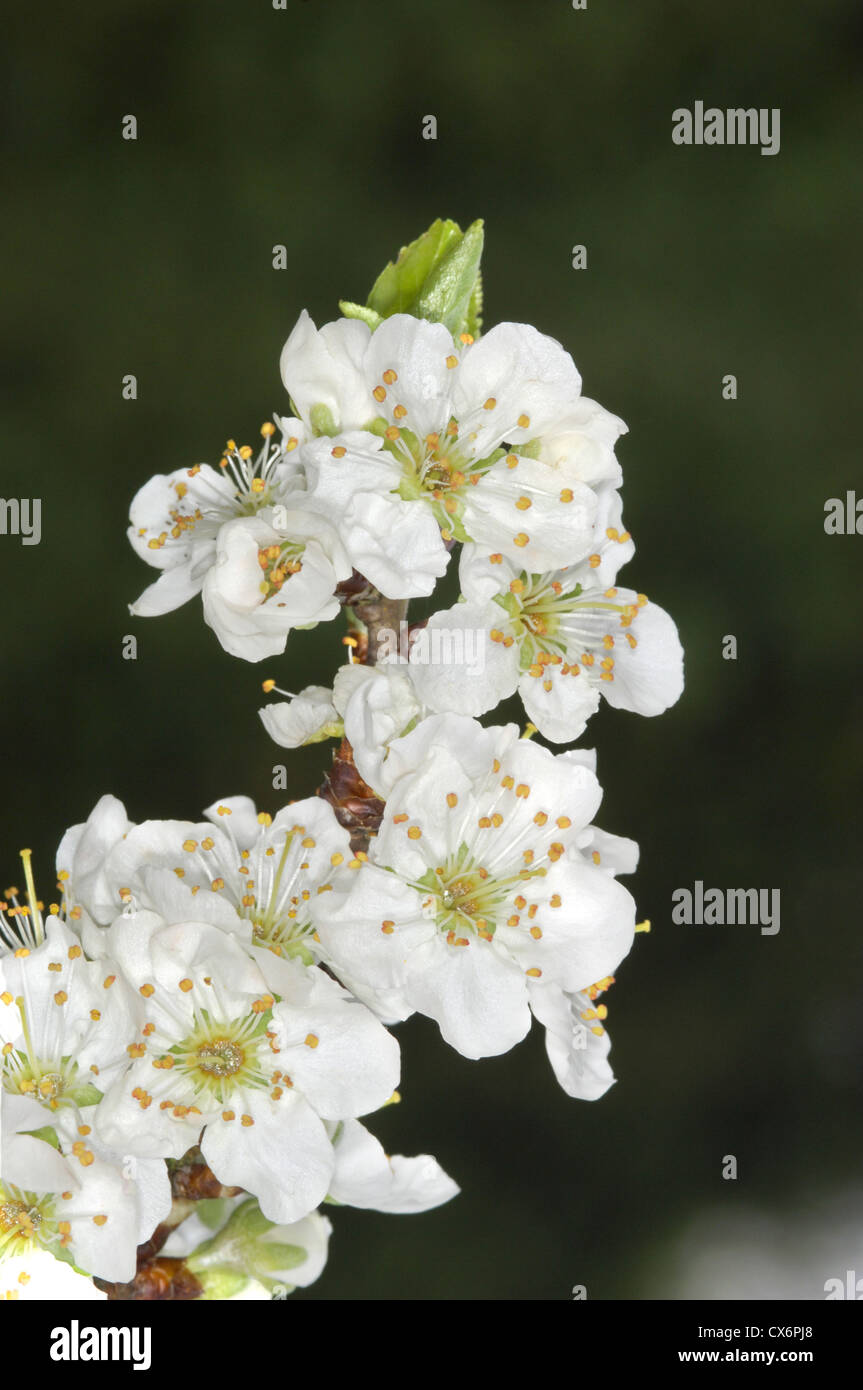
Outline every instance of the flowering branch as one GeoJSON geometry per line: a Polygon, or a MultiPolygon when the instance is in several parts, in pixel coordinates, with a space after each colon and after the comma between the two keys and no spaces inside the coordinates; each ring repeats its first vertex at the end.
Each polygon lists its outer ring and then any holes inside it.
{"type": "Polygon", "coordinates": [[[203,463],[149,479],[131,503],[129,542],[158,575],[130,610],[140,617],[165,613],[201,594],[204,618],[227,653],[254,663],[282,654],[291,633],[348,613],[347,656],[328,687],[309,686],[260,710],[267,732],[284,748],[336,738],[336,752],[319,794],[265,811],[242,795],[214,802],[199,821],[156,820],[135,824],[109,794],[59,844],[57,901],[45,912],[24,850],[25,891],[10,887],[0,908],[0,1120],[0,1272],[39,1297],[278,1298],[321,1275],[332,1227],[323,1207],[346,1204],[403,1214],[436,1208],[459,1190],[431,1156],[389,1156],[360,1120],[398,1099],[401,1052],[391,1028],[417,1011],[437,1021],[443,1041],[471,1059],[506,1053],[538,1021],[553,1071],[567,1095],[594,1101],[612,1085],[604,997],[637,932],[634,900],[618,879],[636,869],[638,845],[593,823],[602,796],[591,749],[554,750],[514,725],[481,724],[478,718],[518,692],[532,733],[552,745],[576,741],[601,702],[654,716],[683,691],[683,655],[672,618],[616,577],[635,549],[621,516],[620,420],[581,394],[581,375],[564,347],[528,324],[501,323],[480,335],[482,227],[438,221],[380,274],[365,305],[342,301],[343,317],[318,329],[304,312],[283,347],[280,366],[291,413],[262,425],[260,450],[229,440],[217,470],[203,463]],[[452,562],[459,569],[459,602],[406,629],[409,599],[429,596],[452,562]]]}

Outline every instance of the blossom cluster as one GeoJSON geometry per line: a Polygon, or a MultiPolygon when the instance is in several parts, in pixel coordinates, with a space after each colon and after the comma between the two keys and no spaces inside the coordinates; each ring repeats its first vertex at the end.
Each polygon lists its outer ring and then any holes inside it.
{"type": "Polygon", "coordinates": [[[396,1213],[427,1210],[451,1198],[457,1188],[431,1156],[390,1157],[359,1119],[397,1099],[401,1055],[396,1040],[375,1015],[322,968],[304,943],[312,928],[304,906],[329,880],[347,840],[330,807],[315,797],[266,816],[244,798],[230,798],[209,809],[202,824],[167,821],[132,825],[117,798],[104,796],[84,824],[69,829],[58,848],[58,901],[45,906],[36,896],[27,851],[23,852],[27,889],[8,888],[0,915],[0,1263],[5,1290],[21,1296],[64,1297],[71,1272],[118,1284],[135,1279],[137,1248],[188,1214],[172,1198],[171,1170],[190,1152],[198,1154],[218,1185],[227,1235],[212,1237],[195,1255],[185,1225],[169,1239],[167,1253],[181,1241],[204,1296],[271,1296],[271,1289],[311,1282],[322,1270],[331,1226],[319,1208],[330,1201],[396,1213]]]}
{"type": "Polygon", "coordinates": [[[504,322],[480,334],[479,231],[438,223],[380,276],[366,306],[343,305],[344,316],[318,329],[304,311],[280,353],[289,412],[262,426],[259,451],[229,439],[217,470],[204,462],[149,479],[131,503],[129,541],[159,575],[130,609],[138,617],[167,613],[201,593],[205,620],[229,654],[254,663],[283,653],[290,632],[347,615],[349,656],[328,687],[310,685],[261,709],[262,723],[282,748],[338,738],[333,768],[348,783],[262,812],[248,796],[225,796],[196,820],[129,821],[124,805],[109,795],[63,837],[57,859],[59,900],[46,912],[37,899],[25,851],[26,895],[10,889],[0,927],[0,1036],[3,1040],[0,1271],[40,1257],[38,1284],[86,1275],[108,1284],[135,1280],[140,1248],[155,1239],[205,1297],[262,1297],[316,1279],[327,1256],[327,1201],[407,1214],[440,1205],[458,1190],[432,1157],[389,1157],[361,1120],[393,1100],[401,1074],[393,1027],[418,1012],[435,1021],[445,1042],[469,1059],[508,1052],[538,1020],[555,1077],[569,1097],[596,1100],[613,1084],[603,998],[637,931],[635,901],[618,878],[636,869],[638,845],[594,824],[602,794],[593,751],[571,747],[600,703],[655,716],[680,697],[684,667],[676,627],[665,611],[616,580],[635,547],[623,523],[616,444],[626,426],[581,392],[580,374],[563,346],[530,325],[504,322]],[[431,596],[451,564],[457,568],[460,598],[420,624],[407,623],[408,600],[431,596]],[[529,723],[481,724],[478,718],[518,693],[529,723]],[[207,1201],[187,1201],[181,1177],[191,1163],[208,1174],[207,1201]],[[388,644],[384,618],[393,619],[406,640],[388,644]],[[470,663],[455,638],[472,636],[470,663]]]}

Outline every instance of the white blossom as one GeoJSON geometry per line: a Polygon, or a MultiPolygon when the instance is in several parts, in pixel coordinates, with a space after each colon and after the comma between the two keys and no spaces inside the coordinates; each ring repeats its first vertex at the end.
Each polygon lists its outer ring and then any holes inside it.
{"type": "Polygon", "coordinates": [[[283,652],[289,632],[296,627],[309,627],[338,615],[341,605],[335,593],[338,584],[351,575],[351,567],[337,533],[320,514],[306,508],[282,506],[226,523],[219,532],[216,544],[216,559],[205,575],[202,592],[204,617],[227,652],[252,662],[283,652]]]}
{"type": "Polygon", "coordinates": [[[205,1160],[223,1185],[239,1185],[257,1197],[265,1217],[274,1222],[295,1222],[312,1211],[326,1195],[334,1167],[333,1148],[323,1122],[355,1117],[381,1107],[399,1081],[398,1045],[371,1013],[319,969],[285,961],[279,998],[270,993],[261,972],[233,937],[211,925],[194,920],[169,926],[156,914],[143,910],[130,919],[118,919],[109,931],[111,948],[129,980],[146,1001],[146,1020],[129,1050],[130,1068],[105,1096],[97,1116],[97,1130],[107,1145],[146,1157],[180,1157],[198,1141],[205,1160]]]}
{"type": "Polygon", "coordinates": [[[573,993],[612,973],[631,946],[635,909],[630,894],[579,851],[579,838],[591,823],[602,793],[591,768],[519,738],[516,726],[484,729],[469,718],[434,715],[392,746],[384,769],[389,789],[382,826],[348,891],[318,899],[314,909],[320,938],[330,960],[356,985],[385,997],[389,1011],[400,1005],[403,1018],[416,1009],[436,1019],[446,1040],[467,1057],[506,1052],[530,1027],[529,986],[540,979],[573,993]]]}
{"type": "Polygon", "coordinates": [[[426,630],[432,634],[449,628],[474,630],[483,634],[485,659],[473,668],[445,663],[413,663],[411,672],[418,697],[433,710],[480,714],[518,690],[529,718],[546,738],[565,743],[579,736],[604,695],[611,705],[646,715],[659,715],[679,698],[683,688],[683,655],[675,624],[668,614],[644,595],[616,585],[595,577],[608,551],[624,549],[630,537],[610,526],[594,554],[575,566],[539,574],[527,572],[498,555],[496,564],[474,553],[461,563],[462,584],[475,601],[462,602],[430,618],[426,630]]]}
{"type": "MultiPolygon", "coordinates": [[[[597,510],[596,485],[620,477],[612,442],[625,427],[593,403],[580,401],[581,380],[571,358],[558,343],[526,324],[501,323],[476,342],[466,333],[455,343],[445,326],[395,313],[369,336],[355,385],[364,374],[372,398],[349,416],[333,413],[334,428],[301,449],[312,501],[338,524],[355,567],[391,599],[430,592],[430,580],[446,566],[446,540],[466,541],[535,570],[572,563],[587,555],[597,510]],[[416,553],[412,572],[403,564],[406,544],[416,553]],[[355,429],[367,410],[375,417],[363,432],[355,429]],[[426,523],[431,515],[439,529],[436,546],[426,523]]],[[[306,382],[309,400],[317,393],[314,380],[306,382]]],[[[319,388],[322,399],[327,389],[326,373],[319,388]]]]}
{"type": "MultiPolygon", "coordinates": [[[[268,734],[280,747],[295,748],[343,734],[343,724],[333,702],[333,692],[331,688],[319,686],[309,686],[285,700],[266,705],[259,710],[259,715],[268,734]]],[[[267,681],[265,688],[273,686],[267,681]]]]}
{"type": "Polygon", "coordinates": [[[287,419],[279,421],[284,435],[279,443],[273,442],[274,425],[262,425],[263,445],[256,459],[250,446],[239,446],[229,440],[219,473],[207,464],[178,469],[167,475],[155,475],[138,491],[131,505],[128,539],[139,556],[162,574],[129,609],[136,616],[153,616],[172,611],[197,594],[216,558],[216,541],[223,525],[238,517],[255,515],[262,509],[284,502],[294,489],[303,486],[294,451],[306,436],[301,421],[287,419]]]}

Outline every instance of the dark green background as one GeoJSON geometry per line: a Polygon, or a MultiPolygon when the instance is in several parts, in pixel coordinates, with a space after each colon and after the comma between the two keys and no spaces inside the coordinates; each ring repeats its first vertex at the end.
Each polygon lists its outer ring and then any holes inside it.
{"type": "MultiPolygon", "coordinates": [[[[152,473],[219,457],[227,436],[254,443],[260,422],[285,406],[277,355],[302,306],[319,322],[335,316],[338,297],[362,299],[385,260],[438,216],[486,219],[486,321],[529,320],[571,349],[590,394],[624,418],[625,515],[640,550],[624,576],[675,614],[687,652],[687,693],[673,712],[651,722],[605,708],[589,728],[606,794],[600,823],[640,840],[643,862],[632,886],[654,933],[639,938],[609,998],[617,1087],[595,1105],[568,1100],[553,1082],[538,1030],[509,1056],[471,1064],[446,1048],[426,1019],[403,1025],[404,1101],[371,1123],[392,1150],[435,1152],[464,1190],[447,1209],[412,1219],[336,1210],[330,1267],[304,1298],[566,1299],[576,1282],[598,1298],[661,1296],[675,1267],[675,1240],[697,1213],[770,1213],[806,1247],[806,1221],[830,1195],[860,1187],[861,941],[858,905],[861,668],[858,600],[863,538],[824,535],[823,502],[863,483],[860,459],[860,6],[835,0],[767,4],[592,0],[584,13],[562,0],[414,0],[400,4],[294,0],[280,13],[266,0],[90,0],[82,7],[43,5],[4,21],[10,59],[4,87],[2,495],[43,498],[42,545],[1,537],[4,675],[3,875],[16,879],[18,847],[31,844],[47,898],[58,837],[108,789],[125,800],[132,818],[194,816],[215,797],[246,791],[272,810],[271,765],[288,759],[293,797],[312,791],[328,752],[275,753],[256,716],[263,676],[292,687],[327,681],[341,652],[337,623],[292,638],[286,658],[256,668],[228,657],[203,623],[198,601],[162,620],[131,620],[125,607],[153,577],[124,539],[129,498],[152,473]],[[678,148],[671,143],[671,110],[694,103],[782,108],[781,153],[770,159],[754,148],[678,148]],[[782,932],[671,925],[671,892],[700,878],[708,885],[782,889],[782,932]],[[572,244],[588,245],[588,270],[571,270],[572,244]],[[138,375],[139,400],[121,400],[123,374],[138,375]],[[138,116],[138,142],[120,139],[124,114],[138,116]],[[723,374],[738,375],[739,400],[721,399],[723,374]],[[739,1158],[738,1182],[721,1180],[724,1154],[739,1158]],[[138,636],[138,661],[121,659],[123,634],[138,636]],[[739,660],[721,659],[722,636],[738,636],[739,660]],[[287,245],[289,270],[272,270],[274,244],[287,245]],[[439,121],[437,142],[420,139],[426,113],[439,121]]],[[[811,1264],[812,1298],[828,1275],[863,1269],[861,1229],[837,1230],[839,1268],[811,1264]]]]}

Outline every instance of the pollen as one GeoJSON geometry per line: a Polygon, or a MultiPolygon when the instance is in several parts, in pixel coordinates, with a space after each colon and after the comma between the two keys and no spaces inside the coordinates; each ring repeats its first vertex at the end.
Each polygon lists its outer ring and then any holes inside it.
{"type": "Polygon", "coordinates": [[[422,834],[421,827],[412,824],[407,831],[408,839],[417,840],[421,838],[422,834]]]}
{"type": "Polygon", "coordinates": [[[520,510],[526,510],[531,507],[532,503],[530,499],[522,495],[517,500],[515,503],[516,508],[520,510]]]}
{"type": "Polygon", "coordinates": [[[155,991],[154,986],[150,983],[146,983],[140,987],[139,992],[146,998],[151,997],[155,991]]]}
{"type": "Polygon", "coordinates": [[[193,982],[190,978],[185,978],[179,981],[179,986],[180,990],[187,993],[193,989],[193,982]]]}
{"type": "Polygon", "coordinates": [[[382,377],[383,381],[388,385],[394,384],[398,379],[398,373],[393,369],[388,369],[383,372],[382,377]]]}
{"type": "Polygon", "coordinates": [[[458,365],[458,358],[453,354],[449,354],[445,360],[447,368],[452,369],[458,365]]]}
{"type": "Polygon", "coordinates": [[[458,797],[456,793],[452,792],[447,794],[446,799],[447,803],[450,808],[454,808],[458,802],[458,797]]]}
{"type": "Polygon", "coordinates": [[[529,544],[529,536],[525,532],[521,532],[513,537],[514,544],[522,548],[529,544]]]}
{"type": "Polygon", "coordinates": [[[305,1035],[304,1044],[311,1049],[317,1048],[319,1044],[319,1040],[318,1036],[312,1033],[305,1035]]]}
{"type": "Polygon", "coordinates": [[[496,398],[490,397],[483,403],[483,409],[488,410],[494,409],[497,403],[496,398]]]}
{"type": "Polygon", "coordinates": [[[520,428],[525,429],[529,427],[530,423],[530,416],[523,412],[518,418],[517,423],[520,428]]]}
{"type": "Polygon", "coordinates": [[[386,390],[384,386],[379,385],[374,388],[372,393],[374,397],[379,403],[384,401],[386,398],[386,390]]]}

